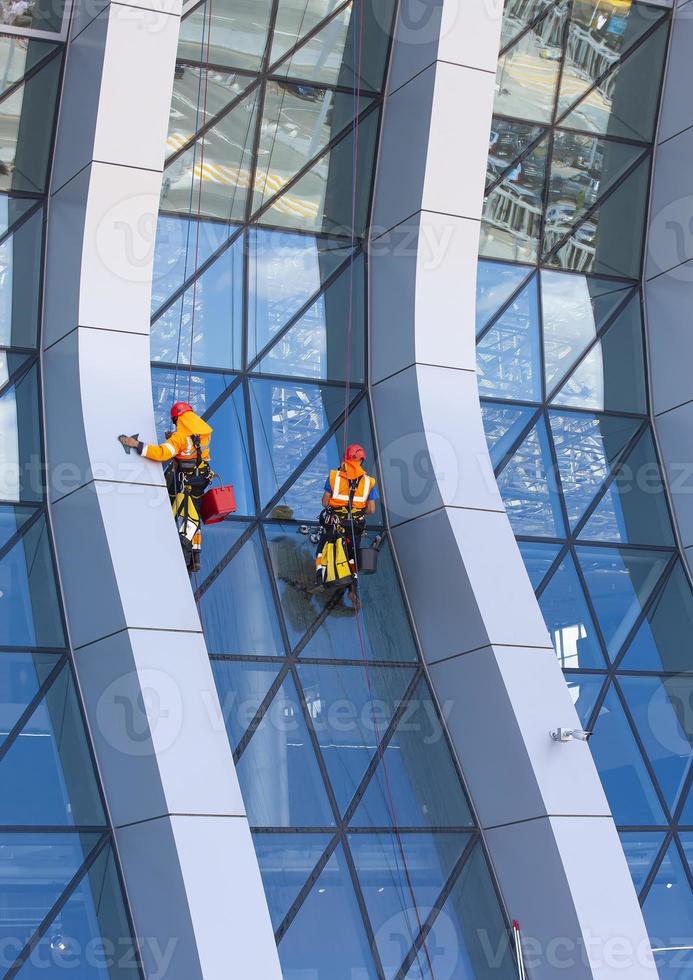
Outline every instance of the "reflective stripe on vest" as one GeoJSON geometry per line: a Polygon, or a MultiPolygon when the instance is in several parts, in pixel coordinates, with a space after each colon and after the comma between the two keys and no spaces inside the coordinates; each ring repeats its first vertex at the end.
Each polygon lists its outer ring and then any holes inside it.
{"type": "MultiPolygon", "coordinates": [[[[187,437],[186,444],[183,450],[178,453],[176,458],[180,460],[189,460],[197,458],[197,450],[194,445],[193,441],[191,437],[187,437]]],[[[204,444],[201,439],[200,451],[204,460],[204,453],[209,449],[209,440],[204,444]]]]}
{"type": "MultiPolygon", "coordinates": [[[[341,471],[333,470],[330,474],[330,484],[332,491],[331,506],[349,506],[350,490],[349,481],[341,471]]],[[[353,506],[357,509],[364,509],[376,480],[365,474],[359,480],[353,498],[353,506]]]]}

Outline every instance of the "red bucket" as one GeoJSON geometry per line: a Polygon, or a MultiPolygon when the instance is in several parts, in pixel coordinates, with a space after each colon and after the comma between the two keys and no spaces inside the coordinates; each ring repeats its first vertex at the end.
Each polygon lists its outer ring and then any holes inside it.
{"type": "Polygon", "coordinates": [[[204,524],[213,524],[221,521],[228,515],[236,511],[235,495],[233,485],[211,489],[205,493],[200,502],[200,514],[204,524]]]}

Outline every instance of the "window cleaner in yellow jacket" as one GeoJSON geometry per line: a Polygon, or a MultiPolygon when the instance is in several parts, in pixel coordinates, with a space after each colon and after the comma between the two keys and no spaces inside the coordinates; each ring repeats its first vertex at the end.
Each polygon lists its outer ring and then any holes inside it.
{"type": "Polygon", "coordinates": [[[126,447],[134,448],[140,455],[155,462],[171,463],[166,472],[167,486],[187,565],[191,571],[199,571],[201,543],[201,523],[197,505],[210,484],[213,475],[209,463],[212,428],[194,412],[188,403],[176,402],[171,409],[171,419],[176,427],[174,431],[166,433],[166,441],[160,445],[148,445],[134,437],[120,436],[119,441],[126,447]]]}
{"type": "Polygon", "coordinates": [[[356,559],[356,553],[366,527],[366,515],[374,514],[379,497],[375,479],[367,474],[362,465],[366,459],[366,453],[362,446],[353,443],[346,448],[344,460],[339,469],[330,471],[324,487],[322,500],[323,510],[320,521],[322,531],[316,559],[316,570],[319,583],[327,587],[342,587],[348,589],[348,596],[354,608],[358,609],[360,605],[356,588],[358,570],[356,559]]]}

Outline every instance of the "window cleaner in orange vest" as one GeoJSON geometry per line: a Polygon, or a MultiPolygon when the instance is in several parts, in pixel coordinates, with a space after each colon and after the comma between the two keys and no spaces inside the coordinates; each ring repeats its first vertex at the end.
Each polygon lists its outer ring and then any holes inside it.
{"type": "Polygon", "coordinates": [[[190,571],[199,571],[201,543],[201,522],[197,505],[209,486],[213,476],[209,461],[212,428],[194,412],[188,403],[176,402],[171,409],[171,420],[176,426],[175,430],[166,433],[166,441],[160,445],[145,444],[135,437],[119,436],[119,441],[126,447],[134,448],[138,454],[155,462],[171,463],[166,472],[166,482],[187,565],[190,571]]]}
{"type": "Polygon", "coordinates": [[[338,470],[331,470],[325,484],[322,500],[323,510],[320,521],[323,532],[320,540],[316,562],[319,581],[329,586],[331,578],[336,586],[348,587],[348,596],[354,608],[360,607],[356,589],[357,573],[356,553],[366,526],[366,516],[374,513],[379,496],[375,479],[367,474],[362,465],[366,459],[365,449],[357,443],[347,446],[343,462],[338,470]]]}

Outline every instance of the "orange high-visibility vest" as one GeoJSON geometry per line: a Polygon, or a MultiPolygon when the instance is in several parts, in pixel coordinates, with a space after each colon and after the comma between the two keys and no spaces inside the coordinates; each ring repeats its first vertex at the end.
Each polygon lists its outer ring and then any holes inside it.
{"type": "MultiPolygon", "coordinates": [[[[332,495],[328,505],[334,509],[348,507],[351,493],[350,482],[344,472],[340,470],[330,470],[329,481],[332,495]]],[[[369,496],[376,483],[375,479],[364,473],[359,479],[353,495],[352,506],[353,511],[365,510],[369,496]]]]}
{"type": "Polygon", "coordinates": [[[180,460],[196,461],[197,457],[197,451],[193,443],[192,435],[200,435],[201,455],[203,460],[208,461],[210,457],[209,447],[211,439],[212,429],[207,423],[193,412],[185,412],[177,421],[176,430],[168,440],[159,446],[143,445],[142,455],[151,460],[161,462],[166,462],[174,457],[180,460]]]}

